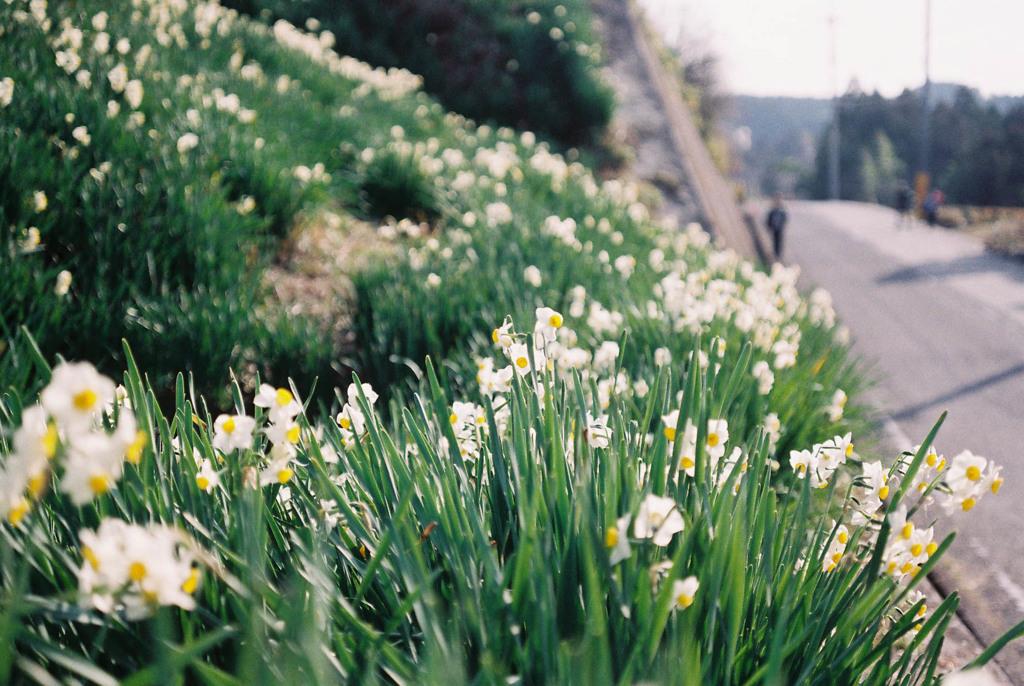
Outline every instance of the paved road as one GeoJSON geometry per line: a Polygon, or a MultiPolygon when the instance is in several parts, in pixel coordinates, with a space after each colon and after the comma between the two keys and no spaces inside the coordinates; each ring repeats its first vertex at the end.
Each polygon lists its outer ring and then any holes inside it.
{"type": "MultiPolygon", "coordinates": [[[[943,410],[950,412],[935,443],[948,458],[967,448],[1002,464],[1005,483],[998,495],[986,498],[970,513],[958,513],[950,522],[959,535],[933,580],[943,590],[957,589],[962,593],[961,616],[985,645],[1024,618],[1024,265],[987,254],[977,241],[946,230],[917,225],[897,231],[895,213],[879,206],[842,202],[792,202],[783,261],[801,265],[803,285],[820,285],[832,292],[838,315],[853,335],[855,352],[874,362],[870,375],[878,381],[869,398],[894,421],[889,426],[916,444],[922,441],[943,410]]],[[[1024,642],[1022,638],[1004,649],[997,661],[1015,683],[1024,685],[1024,642]]],[[[933,513],[943,519],[940,507],[933,513]]]]}

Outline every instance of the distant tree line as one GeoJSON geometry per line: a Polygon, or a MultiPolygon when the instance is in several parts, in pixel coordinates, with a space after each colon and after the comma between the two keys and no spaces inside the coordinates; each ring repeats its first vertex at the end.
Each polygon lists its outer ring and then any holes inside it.
{"type": "MultiPolygon", "coordinates": [[[[932,98],[930,143],[928,153],[932,187],[941,188],[951,203],[990,206],[1024,206],[1024,103],[1019,101],[1010,107],[999,109],[994,102],[982,102],[975,90],[959,86],[949,98],[932,98]]],[[[869,95],[853,88],[839,99],[840,153],[840,196],[844,199],[891,203],[898,180],[903,179],[913,184],[913,176],[920,166],[923,99],[921,91],[906,90],[895,99],[887,99],[876,93],[869,95]]],[[[815,198],[828,198],[829,180],[828,136],[824,133],[819,139],[814,169],[805,184],[805,192],[815,198]]]]}

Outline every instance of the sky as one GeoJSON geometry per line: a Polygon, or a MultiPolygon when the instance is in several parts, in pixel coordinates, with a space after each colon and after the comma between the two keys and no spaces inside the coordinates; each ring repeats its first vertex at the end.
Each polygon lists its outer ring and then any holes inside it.
{"type": "Polygon", "coordinates": [[[1024,95],[1024,0],[640,0],[653,24],[661,28],[670,46],[683,36],[686,49],[716,54],[721,60],[721,78],[726,89],[734,94],[827,97],[845,91],[854,77],[865,92],[877,91],[892,98],[907,88],[921,87],[925,79],[925,31],[926,3],[931,2],[931,36],[930,73],[932,82],[954,82],[977,88],[984,95],[1024,95]]]}

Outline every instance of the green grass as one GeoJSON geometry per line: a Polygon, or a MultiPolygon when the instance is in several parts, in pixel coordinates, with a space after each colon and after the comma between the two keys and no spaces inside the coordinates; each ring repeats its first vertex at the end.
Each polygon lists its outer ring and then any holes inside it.
{"type": "Polygon", "coordinates": [[[613,93],[598,73],[601,52],[590,24],[590,6],[579,0],[539,0],[525,4],[506,0],[459,0],[445,4],[419,0],[382,0],[371,4],[355,0],[294,3],[274,0],[232,0],[225,5],[271,22],[281,18],[297,26],[313,26],[319,34],[329,33],[343,51],[377,65],[406,68],[423,77],[424,89],[451,110],[482,123],[532,130],[557,142],[562,147],[592,143],[599,139],[610,120],[614,105],[613,93]]]}
{"type": "MultiPolygon", "coordinates": [[[[885,557],[901,535],[882,517],[856,526],[851,512],[865,506],[854,481],[839,476],[822,491],[784,467],[774,476],[769,437],[761,431],[727,440],[740,454],[730,473],[712,459],[707,433],[699,430],[692,478],[675,465],[681,447],[666,440],[660,416],[675,408],[702,428],[708,418],[732,415],[737,388],[749,382],[749,348],[728,379],[694,365],[678,378],[663,370],[644,400],[627,391],[613,394],[607,409],[581,376],[541,372],[515,377],[510,388],[478,405],[468,428],[450,418],[456,406],[429,366],[420,395],[385,424],[373,407],[368,386],[349,395],[348,416],[366,420],[353,434],[298,416],[299,430],[283,487],[276,467],[266,482],[258,477],[274,460],[267,438],[275,416],[236,389],[238,412],[254,411],[259,431],[239,450],[220,451],[214,420],[179,380],[174,417],[164,418],[134,365],[125,376],[126,398],[104,421],[111,428],[138,416],[145,443],[137,464],[126,464],[115,488],[76,507],[65,493],[84,432],[54,414],[60,436],[46,489],[15,526],[3,524],[0,668],[5,680],[24,681],[41,672],[100,683],[180,683],[390,682],[541,683],[834,683],[899,684],[934,683],[942,634],[957,603],[956,594],[926,613],[912,590],[949,544],[937,545],[915,575],[886,573],[885,557]],[[186,552],[202,576],[192,609],[151,605],[151,619],[128,619],[76,592],[94,554],[82,551],[81,534],[112,518],[145,525],[164,521],[187,536],[186,552]],[[653,494],[670,501],[682,517],[674,534],[661,541],[632,526],[653,494]],[[588,441],[588,415],[607,414],[607,443],[588,441]],[[675,582],[693,576],[700,582],[688,607],[677,604],[675,582]],[[220,472],[209,494],[198,477],[197,462],[205,460],[220,472]],[[613,562],[608,531],[630,544],[613,562]]],[[[901,457],[890,473],[905,472],[906,486],[927,459],[925,449],[901,457]]],[[[893,513],[908,500],[904,486],[880,510],[893,513]]],[[[115,602],[137,592],[132,581],[110,590],[115,602]]],[[[19,409],[7,406],[8,420],[19,425],[19,409]]],[[[8,467],[24,456],[8,453],[8,467]]]]}
{"type": "Polygon", "coordinates": [[[863,382],[824,294],[799,295],[791,270],[762,271],[713,245],[698,226],[660,225],[637,200],[638,189],[569,162],[532,134],[480,125],[443,111],[408,73],[384,72],[324,50],[318,39],[279,23],[272,29],[206,6],[190,5],[170,21],[85,2],[53,5],[47,30],[18,3],[0,6],[5,31],[0,73],[15,82],[12,100],[0,113],[0,216],[9,280],[0,293],[4,344],[0,364],[0,683],[575,683],[614,684],[936,683],[936,656],[957,596],[921,616],[913,589],[947,545],[887,569],[902,535],[882,514],[915,502],[914,476],[941,499],[964,484],[929,469],[927,450],[900,456],[885,474],[893,491],[875,504],[855,453],[845,467],[800,479],[791,456],[868,430],[857,395],[863,382]],[[328,207],[347,221],[381,221],[377,240],[389,249],[353,272],[355,352],[340,361],[332,327],[276,304],[262,275],[296,240],[302,218],[328,207]],[[94,84],[85,88],[54,63],[63,17],[94,41],[93,15],[107,7],[111,43],[130,38],[128,55],[80,50],[94,84]],[[654,502],[673,503],[683,529],[657,544],[633,525],[654,502]],[[119,60],[144,84],[141,123],[105,76],[119,60]],[[93,361],[125,387],[116,401],[111,380],[74,386],[61,359],[93,361]],[[89,536],[112,521],[137,525],[123,554],[89,536]],[[299,415],[253,397],[262,380],[306,403],[299,415]],[[225,412],[252,417],[258,429],[234,448],[226,448],[225,412]],[[182,533],[182,543],[161,549],[157,523],[182,533]],[[692,577],[700,583],[686,608],[676,584],[692,577]],[[66,295],[54,291],[65,269],[73,276],[66,295]],[[508,388],[489,375],[510,365],[508,388]],[[877,507],[863,523],[852,514],[870,503],[877,507]],[[372,386],[349,385],[351,369],[372,386]],[[96,409],[84,421],[71,407],[96,409]]]}

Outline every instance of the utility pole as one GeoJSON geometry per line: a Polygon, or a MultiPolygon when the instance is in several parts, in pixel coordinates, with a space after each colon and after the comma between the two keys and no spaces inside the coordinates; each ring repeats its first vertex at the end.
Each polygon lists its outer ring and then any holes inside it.
{"type": "Polygon", "coordinates": [[[925,49],[924,58],[925,80],[922,92],[923,99],[919,162],[919,170],[915,180],[915,189],[918,202],[922,202],[930,187],[930,121],[931,117],[930,106],[930,93],[931,89],[930,72],[931,16],[931,0],[925,0],[925,49]]]}
{"type": "Polygon", "coordinates": [[[831,65],[833,85],[832,120],[829,132],[829,197],[833,200],[840,200],[840,140],[839,117],[840,100],[838,80],[837,37],[835,8],[834,3],[829,19],[831,34],[831,65]]]}

